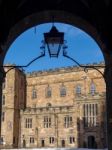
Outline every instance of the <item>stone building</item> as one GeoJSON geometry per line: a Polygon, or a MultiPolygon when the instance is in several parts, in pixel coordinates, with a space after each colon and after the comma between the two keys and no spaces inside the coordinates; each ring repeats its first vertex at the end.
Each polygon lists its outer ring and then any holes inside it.
{"type": "Polygon", "coordinates": [[[1,133],[3,141],[4,141],[4,145],[8,147],[16,147],[18,146],[19,132],[20,114],[20,110],[25,108],[26,104],[26,94],[25,89],[26,89],[25,85],[25,81],[26,79],[25,75],[22,71],[17,69],[12,69],[6,76],[4,84],[3,82],[2,90],[3,88],[2,97],[2,129],[1,133]]]}
{"type": "MultiPolygon", "coordinates": [[[[18,69],[14,69],[9,72],[6,77],[5,82],[3,85],[2,107],[2,138],[4,142],[4,147],[52,147],[72,147],[76,148],[79,147],[100,148],[104,148],[106,145],[106,129],[105,125],[106,119],[105,114],[106,110],[105,105],[105,83],[103,78],[100,73],[95,70],[91,69],[86,73],[81,69],[77,67],[67,67],[69,68],[64,68],[40,72],[35,72],[26,74],[22,71],[18,69]]],[[[103,69],[100,70],[103,72],[103,69]]]]}

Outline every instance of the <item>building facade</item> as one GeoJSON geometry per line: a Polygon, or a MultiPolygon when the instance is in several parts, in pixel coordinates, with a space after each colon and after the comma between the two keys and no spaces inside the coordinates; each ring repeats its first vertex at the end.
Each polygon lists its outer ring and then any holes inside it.
{"type": "MultiPolygon", "coordinates": [[[[38,147],[52,147],[50,148],[58,147],[62,147],[75,148],[79,147],[98,148],[104,148],[106,145],[106,128],[105,124],[106,122],[105,93],[105,84],[104,80],[100,74],[96,70],[90,69],[86,73],[81,69],[77,67],[71,67],[67,68],[64,68],[46,71],[29,73],[25,74],[23,71],[16,69],[11,70],[7,75],[5,82],[3,85],[3,91],[2,102],[3,106],[2,111],[2,136],[4,143],[4,147],[27,147],[31,148],[38,147]]],[[[103,72],[103,69],[100,70],[103,72]]]]}
{"type": "Polygon", "coordinates": [[[4,143],[4,146],[9,147],[16,147],[18,146],[19,134],[20,112],[20,110],[25,108],[26,102],[25,82],[26,78],[24,74],[20,70],[16,69],[13,69],[7,74],[4,82],[2,88],[3,89],[2,96],[2,119],[1,136],[4,143]]]}

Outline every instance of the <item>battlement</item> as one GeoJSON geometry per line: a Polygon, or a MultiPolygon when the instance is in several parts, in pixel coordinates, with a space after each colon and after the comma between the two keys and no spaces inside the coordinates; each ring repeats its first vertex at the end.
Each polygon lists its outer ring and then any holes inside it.
{"type": "MultiPolygon", "coordinates": [[[[14,67],[17,69],[21,71],[22,72],[24,72],[27,77],[33,77],[42,76],[54,74],[59,74],[71,72],[77,72],[82,71],[85,69],[78,66],[67,66],[69,67],[64,67],[52,69],[47,70],[37,71],[29,72],[25,73],[23,69],[14,67]]],[[[85,65],[86,64],[82,64],[82,65],[87,66],[102,66],[100,67],[104,66],[104,62],[99,62],[101,63],[93,63],[91,64],[89,63],[85,65]]],[[[9,66],[12,67],[17,65],[14,64],[6,64],[3,66],[9,66]]]]}
{"type": "MultiPolygon", "coordinates": [[[[78,66],[67,66],[69,67],[64,67],[52,69],[40,71],[35,71],[26,73],[26,76],[29,77],[43,76],[47,75],[56,74],[66,73],[71,72],[77,72],[82,71],[85,69],[78,66]]],[[[87,64],[83,66],[99,66],[103,67],[104,66],[104,62],[100,62],[100,63],[87,64]]]]}

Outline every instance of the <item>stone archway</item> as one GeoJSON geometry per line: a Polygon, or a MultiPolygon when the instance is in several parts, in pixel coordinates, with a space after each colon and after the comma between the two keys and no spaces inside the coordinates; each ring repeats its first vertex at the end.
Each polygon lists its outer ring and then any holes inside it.
{"type": "Polygon", "coordinates": [[[2,44],[2,48],[4,51],[3,55],[3,60],[7,52],[9,47],[18,36],[26,30],[30,28],[30,27],[37,26],[43,23],[45,23],[52,22],[52,18],[54,17],[54,21],[57,22],[65,23],[79,28],[88,34],[94,39],[101,49],[105,59],[105,55],[106,47],[102,41],[100,35],[94,27],[82,18],[71,13],[70,13],[63,11],[57,11],[53,10],[55,11],[44,11],[37,13],[31,15],[26,17],[19,22],[14,26],[11,29],[8,37],[7,40],[3,46],[2,44]]]}
{"type": "MultiPolygon", "coordinates": [[[[101,39],[100,34],[96,31],[98,30],[82,18],[79,17],[72,13],[73,14],[63,11],[43,11],[29,16],[23,19],[14,26],[12,28],[10,31],[7,41],[2,45],[2,49],[4,50],[3,54],[1,56],[1,62],[0,60],[1,66],[3,65],[3,61],[7,52],[9,47],[18,36],[27,29],[33,26],[38,25],[42,23],[52,22],[52,16],[55,16],[54,21],[59,22],[70,24],[79,28],[85,31],[86,32],[97,42],[101,49],[104,56],[105,61],[106,65],[105,75],[105,79],[107,86],[107,109],[108,107],[109,109],[107,112],[107,123],[108,133],[111,135],[109,136],[108,137],[109,148],[110,147],[112,148],[111,140],[112,138],[111,121],[112,123],[110,116],[111,118],[112,111],[109,107],[111,103],[110,100],[112,97],[111,91],[112,87],[111,80],[111,82],[109,82],[112,77],[111,76],[112,72],[110,67],[112,66],[112,62],[110,54],[109,55],[106,51],[106,46],[101,39]]],[[[1,79],[2,81],[3,77],[1,74],[1,79]]]]}

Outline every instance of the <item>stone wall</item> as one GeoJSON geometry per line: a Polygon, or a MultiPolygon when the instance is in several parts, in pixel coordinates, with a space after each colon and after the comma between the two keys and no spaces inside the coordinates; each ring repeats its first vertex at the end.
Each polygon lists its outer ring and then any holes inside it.
{"type": "MultiPolygon", "coordinates": [[[[5,103],[3,106],[3,112],[5,109],[5,119],[2,123],[2,136],[4,140],[6,147],[24,147],[42,147],[42,140],[44,140],[44,147],[63,147],[61,146],[70,147],[84,147],[84,141],[88,147],[88,136],[94,136],[98,148],[102,148],[105,147],[105,136],[106,132],[105,127],[105,83],[101,75],[96,70],[90,69],[86,73],[81,69],[77,67],[70,67],[68,68],[63,68],[59,69],[40,72],[36,72],[25,74],[20,70],[16,69],[12,70],[7,74],[6,81],[6,86],[3,90],[3,94],[5,95],[5,103]],[[95,119],[97,125],[89,127],[84,128],[84,104],[91,108],[90,112],[92,115],[91,111],[95,111],[90,107],[98,106],[98,113],[95,119]],[[47,128],[44,127],[44,117],[51,117],[51,126],[47,128]],[[65,117],[69,117],[67,116],[72,117],[71,125],[69,127],[65,127],[64,124],[65,117]],[[26,119],[32,118],[32,128],[26,128],[26,119]],[[91,85],[94,84],[95,88],[91,94],[91,85]],[[53,137],[55,142],[50,143],[50,138],[53,137]],[[70,142],[70,137],[74,138],[71,144],[70,142]],[[60,95],[60,91],[64,88],[64,93],[61,91],[62,95],[60,95]],[[78,85],[80,87],[79,91],[76,90],[78,85]],[[50,89],[50,95],[47,95],[50,89]],[[9,130],[7,126],[11,126],[9,130]],[[31,141],[33,137],[33,143],[31,141]],[[64,141],[64,145],[62,144],[64,141]]],[[[103,69],[100,70],[103,72],[103,69]]]]}

